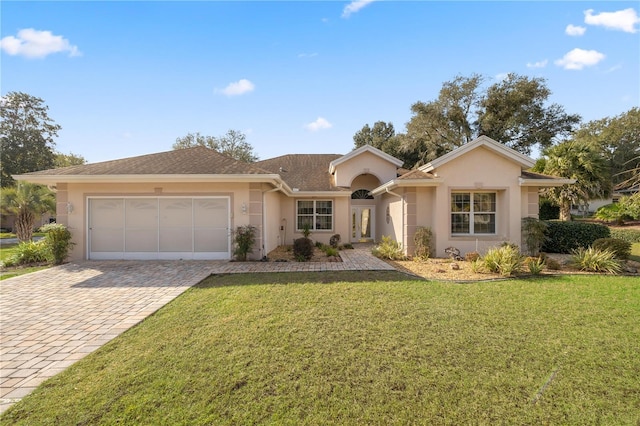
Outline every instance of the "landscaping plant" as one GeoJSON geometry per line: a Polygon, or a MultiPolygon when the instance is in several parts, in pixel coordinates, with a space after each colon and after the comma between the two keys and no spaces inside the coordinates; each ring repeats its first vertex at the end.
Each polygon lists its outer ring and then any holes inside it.
{"type": "Polygon", "coordinates": [[[422,260],[427,260],[431,256],[432,248],[431,249],[433,235],[430,227],[419,227],[416,231],[414,235],[415,251],[415,257],[422,260]]]}
{"type": "Polygon", "coordinates": [[[303,237],[295,240],[293,246],[294,256],[296,260],[300,262],[309,261],[313,256],[314,248],[314,244],[309,238],[303,237]]]}
{"type": "Polygon", "coordinates": [[[246,261],[248,253],[252,252],[254,244],[255,244],[257,228],[251,225],[246,225],[242,226],[238,226],[235,233],[234,237],[234,241],[236,245],[234,253],[239,261],[246,261]]]}
{"type": "Polygon", "coordinates": [[[72,236],[69,230],[63,224],[52,223],[42,226],[39,230],[45,234],[44,244],[49,254],[51,259],[55,265],[62,264],[69,254],[70,250],[74,244],[71,240],[72,236]]]}
{"type": "Polygon", "coordinates": [[[586,249],[580,248],[574,251],[572,257],[572,264],[581,270],[595,272],[604,272],[614,274],[616,274],[622,271],[622,266],[620,262],[615,259],[615,254],[609,250],[600,250],[590,247],[586,249]]]}
{"type": "Polygon", "coordinates": [[[624,260],[628,259],[631,254],[631,243],[626,241],[614,238],[603,238],[597,240],[592,244],[592,248],[602,251],[607,250],[611,251],[614,255],[615,258],[619,259],[624,260]]]}
{"type": "Polygon", "coordinates": [[[520,271],[523,259],[518,247],[508,243],[499,247],[490,249],[481,259],[483,267],[488,271],[494,273],[498,273],[504,276],[510,276],[520,271]]]}
{"type": "Polygon", "coordinates": [[[402,247],[400,243],[395,241],[389,236],[383,236],[380,244],[376,246],[372,249],[372,254],[377,257],[384,259],[395,260],[401,260],[405,258],[405,256],[402,250],[402,247]]]}
{"type": "Polygon", "coordinates": [[[547,238],[546,234],[547,226],[546,222],[540,220],[532,217],[526,217],[522,219],[522,232],[527,250],[527,254],[531,256],[536,256],[538,255],[543,244],[547,238]]]}

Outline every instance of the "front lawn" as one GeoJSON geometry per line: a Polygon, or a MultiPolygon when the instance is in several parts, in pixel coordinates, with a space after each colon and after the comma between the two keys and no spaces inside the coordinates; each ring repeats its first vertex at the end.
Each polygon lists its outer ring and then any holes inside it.
{"type": "Polygon", "coordinates": [[[631,250],[631,254],[630,259],[636,261],[636,262],[640,262],[640,243],[633,243],[632,246],[631,250]]]}
{"type": "Polygon", "coordinates": [[[214,276],[193,288],[140,324],[47,382],[4,414],[1,424],[510,424],[636,424],[640,419],[640,282],[639,278],[591,275],[500,281],[459,285],[415,280],[396,272],[336,273],[285,273],[214,276]]]}

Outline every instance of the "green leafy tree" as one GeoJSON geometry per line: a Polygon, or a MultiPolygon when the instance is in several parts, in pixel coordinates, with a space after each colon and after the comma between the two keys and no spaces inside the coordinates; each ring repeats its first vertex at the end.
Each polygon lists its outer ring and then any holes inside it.
{"type": "Polygon", "coordinates": [[[44,186],[25,182],[21,182],[13,187],[3,188],[1,195],[1,201],[0,205],[3,214],[10,214],[16,216],[15,226],[14,230],[19,241],[29,241],[32,237],[35,224],[37,217],[47,212],[55,212],[56,206],[56,201],[54,193],[44,186]]]}
{"type": "Polygon", "coordinates": [[[503,80],[489,87],[480,104],[480,110],[477,118],[478,128],[478,133],[486,135],[526,155],[530,155],[532,148],[537,146],[543,149],[549,148],[555,143],[570,136],[576,125],[580,124],[581,116],[566,114],[561,106],[557,104],[546,105],[551,92],[546,85],[546,80],[542,78],[531,78],[511,73],[503,80]]]}
{"type": "Polygon", "coordinates": [[[418,101],[411,106],[412,116],[406,127],[406,133],[401,137],[402,141],[401,150],[406,153],[412,152],[416,160],[414,164],[407,166],[418,166],[426,163],[472,140],[476,135],[474,127],[474,117],[482,97],[481,86],[484,80],[482,76],[475,74],[469,77],[458,76],[453,80],[444,83],[436,100],[429,102],[418,101]]]}
{"type": "Polygon", "coordinates": [[[593,143],[585,143],[575,140],[568,140],[548,149],[543,152],[544,160],[537,162],[534,171],[556,176],[574,179],[577,181],[573,184],[569,184],[558,187],[545,189],[542,194],[560,207],[560,220],[566,221],[571,220],[570,210],[572,204],[585,203],[590,199],[597,198],[607,198],[611,193],[611,181],[608,164],[601,151],[600,147],[593,143]]]}
{"type": "MultiPolygon", "coordinates": [[[[503,80],[485,88],[485,77],[474,73],[470,77],[459,76],[443,84],[437,99],[428,102],[418,101],[411,106],[412,116],[406,126],[406,132],[395,135],[397,139],[396,157],[405,159],[405,166],[410,168],[424,164],[461,146],[483,134],[529,156],[534,147],[548,148],[558,141],[568,137],[580,121],[580,116],[567,114],[560,105],[547,103],[551,93],[546,84],[546,80],[510,74],[503,80]]],[[[391,153],[388,146],[384,146],[385,152],[391,153]]],[[[366,127],[360,132],[366,133],[366,127]]],[[[356,134],[353,139],[362,135],[356,134]]]]}
{"type": "Polygon", "coordinates": [[[254,149],[246,140],[246,135],[239,131],[235,130],[229,130],[224,136],[217,137],[202,135],[198,132],[194,133],[190,133],[183,137],[177,139],[173,145],[173,149],[180,149],[189,148],[197,146],[203,146],[209,148],[238,160],[250,163],[258,160],[258,156],[254,153],[254,149]]]}
{"type": "Polygon", "coordinates": [[[72,153],[66,154],[55,152],[54,167],[58,168],[78,165],[82,165],[86,163],[86,159],[83,156],[72,153]]]}
{"type": "Polygon", "coordinates": [[[0,185],[4,188],[15,184],[11,175],[47,169],[54,166],[55,156],[53,149],[55,145],[54,139],[61,128],[48,115],[48,108],[42,99],[20,92],[9,92],[0,99],[0,185]]]}
{"type": "Polygon", "coordinates": [[[638,175],[640,168],[640,108],[635,107],[619,116],[605,118],[588,122],[575,132],[574,139],[587,143],[594,143],[600,146],[610,166],[613,185],[622,188],[637,185],[639,183],[638,175]]]}

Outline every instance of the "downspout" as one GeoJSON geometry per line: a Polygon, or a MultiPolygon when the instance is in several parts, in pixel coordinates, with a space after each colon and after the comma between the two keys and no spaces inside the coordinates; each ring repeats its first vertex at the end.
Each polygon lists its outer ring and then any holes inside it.
{"type": "Polygon", "coordinates": [[[277,187],[267,191],[262,191],[262,233],[261,237],[262,247],[261,249],[262,255],[261,259],[266,259],[265,246],[266,248],[266,215],[267,211],[266,206],[266,194],[282,190],[283,186],[281,182],[277,187]]]}
{"type": "Polygon", "coordinates": [[[405,233],[405,205],[404,196],[389,190],[389,188],[385,188],[386,193],[400,198],[401,200],[402,214],[402,223],[401,232],[402,244],[404,248],[405,254],[406,256],[406,252],[407,246],[404,241],[405,233]]]}

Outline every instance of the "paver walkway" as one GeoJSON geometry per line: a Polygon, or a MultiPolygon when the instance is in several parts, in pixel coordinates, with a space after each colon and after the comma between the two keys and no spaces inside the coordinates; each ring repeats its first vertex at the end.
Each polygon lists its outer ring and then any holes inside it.
{"type": "Polygon", "coordinates": [[[91,261],[68,264],[0,281],[0,413],[29,393],[45,380],[58,373],[144,319],[188,289],[211,274],[228,273],[355,270],[395,270],[392,266],[372,256],[367,246],[359,249],[340,251],[343,262],[324,263],[268,262],[157,261],[91,261]]]}

